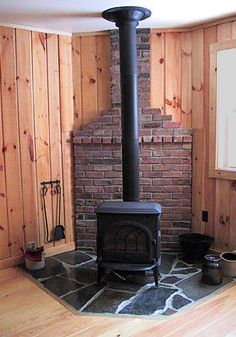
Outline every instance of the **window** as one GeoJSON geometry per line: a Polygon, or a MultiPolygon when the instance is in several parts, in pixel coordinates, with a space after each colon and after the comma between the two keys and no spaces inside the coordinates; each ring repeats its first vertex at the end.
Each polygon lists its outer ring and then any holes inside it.
{"type": "Polygon", "coordinates": [[[236,40],[231,40],[211,45],[210,52],[210,112],[209,147],[209,172],[211,177],[220,177],[228,179],[236,179],[236,40]]]}

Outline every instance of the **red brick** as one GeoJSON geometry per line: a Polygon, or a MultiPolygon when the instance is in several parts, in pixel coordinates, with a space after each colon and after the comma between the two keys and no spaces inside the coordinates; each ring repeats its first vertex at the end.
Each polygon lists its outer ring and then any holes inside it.
{"type": "Polygon", "coordinates": [[[192,143],[192,136],[183,136],[183,142],[188,142],[192,143]]]}
{"type": "Polygon", "coordinates": [[[183,138],[182,136],[174,136],[173,138],[173,142],[175,143],[179,142],[177,143],[181,143],[183,138]]]}
{"type": "Polygon", "coordinates": [[[163,142],[163,137],[161,136],[154,136],[153,139],[153,143],[159,143],[163,142]]]}
{"type": "Polygon", "coordinates": [[[97,172],[91,171],[93,172],[85,172],[86,177],[89,178],[95,178],[93,179],[99,178],[103,178],[104,176],[104,172],[97,172]]]}
{"type": "Polygon", "coordinates": [[[177,172],[179,171],[175,172],[171,171],[173,172],[163,172],[162,175],[163,178],[168,177],[176,177],[174,178],[179,177],[181,178],[182,176],[182,172],[177,172]]]}
{"type": "Polygon", "coordinates": [[[172,122],[167,121],[169,122],[163,122],[163,128],[179,128],[181,126],[181,122],[176,122],[170,121],[172,122]]]}
{"type": "Polygon", "coordinates": [[[86,137],[88,138],[82,138],[82,142],[83,144],[87,144],[92,143],[92,138],[90,137],[86,137]]]}
{"type": "Polygon", "coordinates": [[[172,143],[173,139],[172,136],[163,136],[163,142],[168,143],[172,143]]]}

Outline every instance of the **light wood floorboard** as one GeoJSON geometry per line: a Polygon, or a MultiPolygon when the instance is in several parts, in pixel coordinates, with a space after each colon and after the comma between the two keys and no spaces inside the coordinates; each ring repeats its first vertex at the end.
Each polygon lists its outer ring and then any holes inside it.
{"type": "Polygon", "coordinates": [[[216,337],[231,337],[236,336],[236,284],[216,294],[212,295],[207,299],[195,304],[175,315],[170,317],[146,318],[116,318],[108,316],[90,315],[77,315],[69,310],[23,275],[17,268],[11,268],[0,271],[0,337],[17,337],[31,336],[52,337],[71,336],[96,337],[100,336],[105,337],[166,337],[164,336],[179,337],[207,336],[216,337]]]}

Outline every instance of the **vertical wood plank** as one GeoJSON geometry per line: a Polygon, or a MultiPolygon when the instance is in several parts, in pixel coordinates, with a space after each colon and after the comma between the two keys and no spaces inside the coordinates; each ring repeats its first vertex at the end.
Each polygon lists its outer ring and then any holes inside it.
{"type": "Polygon", "coordinates": [[[229,180],[217,179],[216,184],[216,203],[215,210],[216,208],[215,217],[215,244],[217,248],[218,249],[224,251],[224,250],[228,250],[229,244],[229,223],[230,219],[228,218],[230,214],[230,199],[231,195],[230,190],[231,184],[229,180]]]}
{"type": "Polygon", "coordinates": [[[204,87],[204,63],[203,65],[204,59],[204,34],[203,29],[193,31],[192,36],[192,103],[194,111],[192,118],[192,128],[203,128],[203,121],[204,99],[203,93],[204,87]]]}
{"type": "Polygon", "coordinates": [[[174,121],[180,121],[181,109],[181,97],[180,99],[181,91],[180,87],[181,85],[181,64],[180,41],[180,33],[166,33],[165,46],[165,75],[166,79],[165,80],[165,113],[172,115],[174,121]]]}
{"type": "Polygon", "coordinates": [[[17,70],[17,89],[18,103],[20,138],[21,161],[21,165],[23,205],[24,220],[25,244],[30,241],[34,241],[39,243],[38,238],[37,200],[36,175],[35,152],[34,129],[34,120],[32,98],[32,65],[31,42],[31,35],[30,31],[16,29],[16,48],[17,70]]]}
{"type": "MultiPolygon", "coordinates": [[[[227,221],[228,217],[230,217],[230,203],[231,195],[230,191],[231,187],[231,184],[229,180],[221,179],[216,179],[216,191],[215,222],[216,226],[215,230],[216,244],[218,249],[224,250],[229,248],[229,243],[230,221],[227,221]]],[[[232,37],[232,25],[230,21],[229,23],[225,23],[217,26],[217,38],[218,42],[223,41],[230,40],[232,37]]]]}
{"type": "Polygon", "coordinates": [[[61,123],[62,131],[69,131],[73,130],[74,126],[73,103],[73,91],[72,68],[72,46],[71,37],[63,36],[59,36],[59,60],[60,82],[60,93],[61,115],[61,123]]]}
{"type": "Polygon", "coordinates": [[[209,126],[210,128],[209,122],[210,104],[209,100],[210,90],[210,84],[209,80],[210,74],[210,61],[209,46],[217,40],[217,31],[215,26],[213,26],[204,30],[204,84],[205,88],[204,93],[204,114],[203,118],[204,130],[203,128],[204,136],[204,151],[203,149],[204,156],[203,160],[204,164],[203,187],[203,209],[208,211],[208,222],[204,224],[204,232],[210,235],[215,236],[215,196],[216,192],[215,187],[215,179],[209,178],[209,126]]]}
{"type": "Polygon", "coordinates": [[[1,78],[2,102],[3,127],[4,131],[4,146],[5,164],[6,176],[7,198],[9,225],[11,257],[19,256],[21,253],[20,249],[23,245],[23,215],[21,176],[20,158],[19,139],[19,130],[17,104],[16,89],[16,75],[15,52],[15,30],[10,28],[0,28],[1,50],[1,78]]]}
{"type": "Polygon", "coordinates": [[[235,231],[236,225],[236,186],[236,182],[235,181],[231,182],[233,181],[230,182],[231,187],[230,204],[230,210],[229,214],[230,218],[229,239],[229,244],[228,249],[232,251],[232,250],[236,250],[236,229],[235,231]]]}
{"type": "MultiPolygon", "coordinates": [[[[37,182],[38,198],[39,202],[38,207],[38,212],[40,232],[40,243],[44,245],[45,233],[45,227],[42,206],[42,195],[41,182],[51,180],[50,163],[50,151],[49,126],[47,80],[47,58],[46,60],[47,51],[46,34],[36,32],[32,32],[32,42],[33,64],[34,105],[35,119],[35,134],[36,144],[37,182]]],[[[50,240],[53,228],[52,207],[52,203],[51,194],[49,189],[46,197],[47,217],[50,240]]],[[[52,244],[48,242],[47,246],[51,246],[52,244]]]]}
{"type": "Polygon", "coordinates": [[[192,65],[192,39],[191,32],[185,32],[181,34],[181,114],[180,118],[182,123],[182,127],[191,128],[192,123],[192,65]]]}
{"type": "Polygon", "coordinates": [[[201,217],[202,211],[202,201],[203,193],[202,189],[203,179],[203,122],[204,100],[204,38],[203,29],[193,31],[192,36],[192,126],[194,131],[193,136],[193,170],[192,189],[193,193],[192,202],[192,209],[193,215],[192,230],[198,232],[203,232],[201,217]]]}
{"type": "Polygon", "coordinates": [[[221,24],[217,26],[217,38],[218,42],[223,41],[230,40],[232,37],[232,23],[230,22],[222,24],[221,24]]]}
{"type": "Polygon", "coordinates": [[[97,103],[97,107],[98,111],[112,108],[111,107],[111,79],[110,70],[111,64],[110,66],[111,55],[110,44],[111,44],[109,35],[96,35],[97,53],[97,98],[98,102],[97,103]]]}
{"type": "Polygon", "coordinates": [[[81,80],[82,82],[81,63],[81,37],[77,36],[73,36],[72,39],[72,54],[73,76],[73,92],[74,114],[74,127],[75,129],[79,129],[81,127],[83,118],[82,113],[82,85],[81,80]]]}
{"type": "Polygon", "coordinates": [[[74,229],[73,231],[74,223],[74,211],[73,207],[74,203],[73,196],[73,171],[72,148],[72,136],[71,132],[62,132],[62,146],[63,168],[63,177],[64,187],[63,191],[64,195],[64,203],[65,225],[65,229],[66,243],[71,243],[74,239],[74,229]]]}
{"type": "Polygon", "coordinates": [[[233,21],[232,24],[232,39],[235,39],[236,37],[236,21],[233,21]]]}
{"type": "MultiPolygon", "coordinates": [[[[51,35],[47,34],[47,63],[48,85],[48,97],[49,119],[50,148],[50,155],[51,177],[52,180],[60,180],[63,186],[62,177],[62,165],[61,142],[61,131],[60,108],[60,102],[59,79],[59,64],[58,35],[51,35]]],[[[60,224],[64,224],[64,207],[61,208],[60,217],[61,223],[56,223],[59,219],[59,214],[57,214],[57,195],[53,189],[52,194],[52,206],[53,212],[52,216],[53,222],[53,227],[60,224]]],[[[60,242],[54,242],[54,244],[60,244],[65,243],[64,240],[60,240],[60,242]]],[[[63,193],[61,196],[61,203],[63,206],[64,200],[63,193]]]]}
{"type": "Polygon", "coordinates": [[[83,124],[85,124],[92,120],[92,119],[96,114],[98,106],[97,105],[97,63],[96,56],[97,52],[96,47],[96,36],[82,36],[81,39],[82,64],[82,94],[83,100],[82,104],[83,114],[83,124]]]}
{"type": "Polygon", "coordinates": [[[164,103],[165,91],[165,33],[156,33],[155,31],[151,31],[150,42],[150,51],[151,73],[151,108],[160,108],[163,114],[165,113],[164,109],[165,105],[164,103]]]}
{"type": "Polygon", "coordinates": [[[216,143],[216,91],[217,71],[216,73],[217,64],[217,60],[216,53],[212,52],[212,50],[210,50],[210,70],[209,68],[210,76],[210,81],[209,86],[210,84],[209,93],[209,105],[210,103],[209,112],[209,159],[208,157],[209,165],[209,174],[211,177],[215,169],[215,165],[216,143]]]}
{"type": "MultiPolygon", "coordinates": [[[[0,89],[0,260],[10,257],[9,238],[9,229],[7,209],[7,194],[6,192],[5,171],[4,150],[3,152],[4,146],[3,133],[2,112],[1,103],[2,105],[1,91],[0,89]]],[[[0,45],[0,54],[2,54],[1,43],[0,45]]]]}
{"type": "Polygon", "coordinates": [[[65,222],[66,242],[68,243],[72,241],[73,239],[73,193],[72,156],[72,138],[71,131],[73,128],[73,101],[72,97],[73,93],[72,82],[72,69],[71,65],[72,61],[71,56],[71,41],[66,37],[59,36],[59,57],[60,85],[60,101],[61,105],[62,141],[62,159],[63,189],[65,222]],[[67,82],[64,82],[64,79],[67,79],[67,82]]]}

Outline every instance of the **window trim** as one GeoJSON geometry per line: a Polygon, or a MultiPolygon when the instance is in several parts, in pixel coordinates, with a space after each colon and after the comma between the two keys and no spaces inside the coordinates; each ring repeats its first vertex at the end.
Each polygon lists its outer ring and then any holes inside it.
{"type": "Polygon", "coordinates": [[[210,45],[210,77],[209,100],[210,104],[209,109],[209,177],[215,178],[219,178],[232,180],[236,180],[236,171],[231,171],[219,169],[216,168],[216,119],[217,85],[217,52],[221,50],[236,48],[236,39],[233,40],[225,41],[215,43],[210,45]]]}

